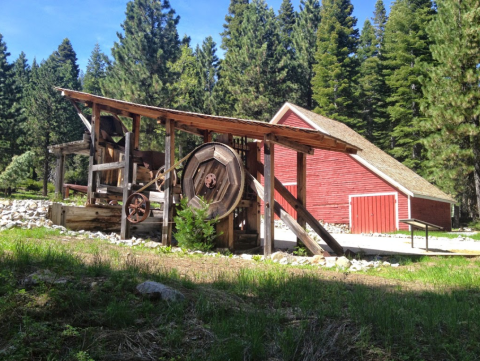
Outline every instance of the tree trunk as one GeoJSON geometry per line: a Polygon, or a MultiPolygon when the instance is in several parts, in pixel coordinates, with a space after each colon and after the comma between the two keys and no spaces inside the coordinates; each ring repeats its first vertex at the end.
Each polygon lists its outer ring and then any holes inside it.
{"type": "Polygon", "coordinates": [[[42,195],[47,197],[48,193],[48,186],[49,166],[49,152],[47,147],[49,146],[49,136],[48,132],[45,139],[44,150],[44,162],[43,166],[44,166],[43,186],[43,190],[42,195]]]}
{"type": "Polygon", "coordinates": [[[477,207],[477,218],[479,214],[480,216],[480,157],[479,140],[477,136],[475,136],[472,141],[474,157],[474,178],[475,192],[477,207]]]}

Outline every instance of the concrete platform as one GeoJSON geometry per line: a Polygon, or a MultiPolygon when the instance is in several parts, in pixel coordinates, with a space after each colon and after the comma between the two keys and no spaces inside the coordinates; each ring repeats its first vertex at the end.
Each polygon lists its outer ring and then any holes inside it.
{"type": "MultiPolygon", "coordinates": [[[[410,238],[392,237],[380,237],[366,236],[351,234],[331,234],[340,244],[345,250],[349,249],[354,252],[366,255],[417,255],[440,256],[480,256],[480,242],[464,241],[459,241],[455,239],[442,238],[434,239],[429,236],[429,252],[425,251],[425,236],[420,239],[415,238],[414,243],[414,248],[411,248],[411,243],[410,238]]],[[[277,228],[275,228],[275,243],[273,247],[283,249],[293,249],[296,244],[296,237],[291,231],[277,228]]],[[[328,252],[333,252],[322,240],[318,243],[328,252]]],[[[262,226],[261,239],[261,243],[263,246],[263,228],[262,226]]]]}

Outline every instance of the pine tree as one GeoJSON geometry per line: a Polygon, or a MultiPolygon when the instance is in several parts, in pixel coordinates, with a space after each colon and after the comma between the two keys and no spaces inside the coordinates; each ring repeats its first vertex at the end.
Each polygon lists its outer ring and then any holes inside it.
{"type": "Polygon", "coordinates": [[[243,20],[243,13],[247,8],[250,0],[230,0],[230,4],[228,9],[228,13],[225,17],[224,31],[221,33],[222,37],[222,41],[221,48],[226,51],[232,46],[231,42],[236,43],[239,36],[240,27],[243,20]]]}
{"type": "MultiPolygon", "coordinates": [[[[127,3],[126,18],[122,25],[123,33],[116,33],[120,41],[115,43],[112,52],[114,62],[108,73],[103,90],[105,95],[120,99],[148,105],[167,107],[172,106],[168,83],[172,84],[175,80],[175,76],[169,68],[167,64],[175,62],[181,55],[181,44],[177,30],[179,18],[171,7],[168,0],[134,0],[127,3]]],[[[161,149],[161,141],[155,132],[162,131],[157,127],[156,120],[142,119],[142,131],[145,136],[141,138],[141,146],[150,149],[161,149]]]]}
{"type": "Polygon", "coordinates": [[[219,65],[219,59],[216,54],[216,44],[213,40],[213,38],[209,36],[203,42],[201,47],[197,45],[195,53],[197,64],[197,70],[198,70],[201,92],[200,91],[201,112],[208,114],[217,114],[217,108],[215,96],[215,89],[218,77],[219,65]]]}
{"type": "Polygon", "coordinates": [[[472,190],[474,202],[477,206],[477,212],[480,212],[480,94],[479,90],[480,68],[480,14],[477,1],[443,0],[437,2],[439,12],[426,31],[432,40],[431,50],[435,64],[430,67],[423,90],[426,100],[424,108],[428,117],[424,124],[424,129],[430,134],[424,143],[428,152],[428,172],[430,179],[445,190],[461,199],[472,190]]]}
{"type": "Polygon", "coordinates": [[[7,59],[10,54],[7,50],[6,44],[3,40],[2,34],[0,34],[0,151],[0,169],[4,169],[10,162],[14,155],[20,154],[19,143],[20,131],[22,126],[20,117],[21,113],[20,100],[21,102],[21,89],[15,78],[14,65],[9,63],[7,59]]]}
{"type": "Polygon", "coordinates": [[[375,5],[374,17],[372,19],[375,30],[375,35],[378,42],[380,49],[383,42],[383,38],[385,30],[385,27],[387,20],[386,10],[384,4],[382,0],[377,0],[376,4],[375,5]]]}
{"type": "Polygon", "coordinates": [[[314,75],[313,68],[315,61],[317,31],[320,21],[320,6],[318,0],[300,0],[300,11],[292,31],[292,42],[294,50],[294,83],[297,89],[292,100],[295,103],[308,109],[313,109],[313,101],[312,80],[314,75]]]}
{"type": "Polygon", "coordinates": [[[419,127],[420,122],[425,119],[419,108],[423,97],[420,78],[426,74],[426,65],[432,62],[431,54],[429,49],[430,41],[426,33],[426,28],[434,13],[431,0],[419,0],[414,2],[407,0],[397,0],[393,5],[385,29],[383,53],[384,59],[383,63],[386,82],[389,88],[388,106],[387,111],[389,116],[390,140],[390,153],[407,166],[417,171],[421,171],[421,164],[423,160],[421,142],[423,135],[419,127]]]}
{"type": "Polygon", "coordinates": [[[58,86],[71,89],[78,85],[78,79],[74,77],[74,65],[71,61],[59,62],[57,56],[58,50],[38,66],[35,60],[32,65],[30,80],[26,101],[27,105],[28,127],[30,131],[29,138],[31,148],[36,152],[36,166],[42,167],[40,173],[43,178],[43,195],[47,195],[48,190],[47,185],[51,175],[50,155],[48,149],[50,145],[76,140],[80,138],[85,128],[72,107],[53,87],[58,86]]]}
{"type": "Polygon", "coordinates": [[[72,84],[72,89],[78,90],[82,87],[79,80],[80,72],[79,67],[77,63],[77,56],[69,39],[65,38],[59,46],[56,52],[51,55],[52,60],[57,61],[61,66],[70,63],[71,69],[71,78],[78,80],[72,84]]]}
{"type": "Polygon", "coordinates": [[[287,80],[288,70],[285,66],[285,53],[280,41],[277,22],[273,10],[262,0],[254,0],[244,12],[242,24],[239,29],[240,35],[236,40],[235,44],[231,43],[230,47],[225,55],[225,59],[222,63],[221,78],[222,86],[229,94],[234,106],[234,111],[232,115],[267,121],[273,116],[285,99],[288,89],[291,85],[287,80]]]}
{"type": "Polygon", "coordinates": [[[315,56],[316,62],[313,68],[315,75],[312,81],[313,97],[318,106],[314,110],[323,115],[344,121],[351,125],[355,125],[355,105],[353,101],[354,81],[356,75],[357,61],[352,55],[357,51],[358,32],[355,28],[357,19],[352,16],[353,10],[350,0],[324,0],[322,4],[321,21],[317,34],[317,51],[315,56]]]}
{"type": "Polygon", "coordinates": [[[83,91],[93,94],[98,95],[102,95],[102,86],[107,74],[107,67],[109,66],[110,62],[108,58],[105,54],[101,52],[99,44],[97,43],[94,48],[88,61],[86,72],[83,78],[83,91]]]}
{"type": "Polygon", "coordinates": [[[279,29],[281,36],[281,40],[287,50],[291,50],[292,43],[291,37],[296,20],[296,16],[291,0],[283,0],[279,10],[278,18],[279,24],[279,29]]]}

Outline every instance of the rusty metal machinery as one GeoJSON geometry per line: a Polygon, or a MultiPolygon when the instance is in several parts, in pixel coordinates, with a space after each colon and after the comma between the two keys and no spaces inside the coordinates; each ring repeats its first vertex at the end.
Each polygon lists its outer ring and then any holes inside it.
{"type": "Polygon", "coordinates": [[[208,217],[212,218],[217,217],[221,219],[227,216],[236,208],[242,197],[245,183],[245,172],[242,160],[236,151],[227,145],[220,143],[205,143],[194,150],[188,159],[184,168],[182,178],[182,195],[188,199],[188,206],[196,208],[200,208],[200,196],[209,203],[208,217]]]}

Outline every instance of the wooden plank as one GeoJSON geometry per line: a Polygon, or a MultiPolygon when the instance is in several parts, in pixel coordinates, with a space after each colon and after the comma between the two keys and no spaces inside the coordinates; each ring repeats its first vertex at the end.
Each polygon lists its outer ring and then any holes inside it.
{"type": "Polygon", "coordinates": [[[64,155],[60,153],[61,154],[57,154],[56,165],[56,169],[55,190],[55,197],[57,198],[64,195],[63,189],[64,177],[64,163],[65,157],[64,155]]]}
{"type": "Polygon", "coordinates": [[[203,142],[205,143],[212,142],[212,133],[208,130],[204,130],[203,133],[203,138],[204,138],[203,142]]]}
{"type": "Polygon", "coordinates": [[[304,154],[313,155],[314,153],[314,149],[310,146],[304,145],[281,136],[273,134],[270,133],[265,136],[265,139],[273,143],[275,143],[304,154]]]}
{"type": "MultiPolygon", "coordinates": [[[[274,201],[274,209],[275,213],[290,229],[296,236],[302,240],[303,244],[315,255],[322,255],[324,251],[306,232],[302,227],[300,227],[293,217],[288,214],[285,210],[278,202],[274,201]]],[[[250,186],[258,195],[261,199],[265,201],[265,191],[263,187],[259,181],[254,178],[251,174],[247,172],[247,180],[250,186]]]]}
{"type": "MultiPolygon", "coordinates": [[[[286,188],[279,180],[275,178],[275,188],[284,199],[303,217],[310,226],[325,242],[339,257],[344,254],[343,248],[341,246],[333,237],[313,216],[306,208],[301,205],[298,201],[286,188]]],[[[262,174],[264,174],[264,167],[262,163],[258,163],[258,171],[262,174]]]]}
{"type": "Polygon", "coordinates": [[[101,164],[93,165],[93,170],[94,172],[111,170],[118,169],[122,169],[125,167],[125,163],[124,161],[121,161],[117,162],[113,162],[101,164]]]}
{"type": "Polygon", "coordinates": [[[130,236],[130,222],[128,222],[127,217],[125,210],[125,207],[127,203],[127,200],[131,193],[129,189],[129,183],[131,183],[133,168],[133,163],[131,162],[132,154],[132,146],[133,140],[132,133],[128,132],[125,136],[125,160],[124,158],[125,165],[123,175],[123,191],[122,202],[123,202],[121,218],[121,234],[120,232],[121,239],[128,239],[130,236]]]}
{"type": "Polygon", "coordinates": [[[92,127],[88,120],[83,114],[81,110],[79,108],[74,100],[70,99],[69,99],[72,104],[77,112],[78,115],[90,133],[92,128],[92,127]]]}
{"type": "Polygon", "coordinates": [[[94,193],[95,198],[102,199],[107,199],[111,200],[122,201],[123,200],[123,196],[106,193],[105,193],[98,192],[94,193]]]}
{"type": "Polygon", "coordinates": [[[233,217],[233,213],[230,213],[228,216],[220,220],[216,225],[216,231],[217,235],[216,242],[216,246],[219,248],[227,248],[232,251],[234,250],[234,239],[233,222],[234,218],[233,217]]]}
{"type": "Polygon", "coordinates": [[[264,222],[265,226],[264,243],[264,256],[266,257],[270,256],[274,246],[274,202],[275,204],[274,195],[274,144],[265,140],[264,145],[264,159],[265,163],[264,174],[265,194],[264,199],[264,222]]]}
{"type": "MultiPolygon", "coordinates": [[[[165,195],[163,216],[162,233],[162,244],[165,246],[171,246],[173,211],[173,195],[172,172],[168,172],[165,177],[164,194],[165,195]]],[[[175,162],[175,125],[173,120],[169,119],[166,122],[165,152],[165,169],[169,169],[175,162]]]]}
{"type": "MultiPolygon", "coordinates": [[[[111,114],[119,116],[118,115],[130,118],[132,118],[136,115],[132,113],[124,110],[114,108],[107,105],[102,105],[104,104],[100,105],[101,110],[111,114]]],[[[91,102],[87,102],[87,106],[91,106],[91,102]]]]}
{"type": "MultiPolygon", "coordinates": [[[[303,208],[307,209],[306,200],[306,189],[307,177],[306,173],[307,165],[306,154],[303,152],[297,152],[297,167],[296,169],[297,173],[296,178],[297,176],[297,191],[296,198],[299,204],[303,206],[303,208]]],[[[304,217],[303,217],[301,213],[297,212],[296,214],[297,222],[302,228],[306,229],[306,221],[304,217]]],[[[297,244],[298,246],[301,240],[297,238],[297,244]]]]}
{"type": "Polygon", "coordinates": [[[93,170],[93,166],[97,163],[97,154],[98,140],[100,128],[100,110],[97,104],[95,102],[93,105],[92,116],[91,139],[90,146],[89,165],[88,184],[87,199],[90,204],[95,204],[95,199],[93,196],[96,190],[96,181],[95,174],[93,170]]]}
{"type": "Polygon", "coordinates": [[[218,133],[229,133],[240,136],[246,136],[257,139],[264,139],[265,134],[271,133],[311,147],[355,154],[358,148],[341,140],[312,129],[297,128],[281,125],[275,125],[261,122],[191,113],[125,102],[60,88],[55,89],[61,90],[63,95],[75,99],[94,102],[96,101],[112,108],[122,110],[154,119],[162,118],[175,120],[185,125],[195,127],[202,130],[209,130],[218,133]]]}
{"type": "MultiPolygon", "coordinates": [[[[248,206],[246,218],[246,229],[251,232],[255,232],[257,235],[260,234],[261,226],[260,204],[260,200],[258,195],[252,200],[252,204],[248,206]]],[[[257,180],[261,178],[257,170],[257,165],[260,160],[260,150],[258,142],[251,142],[247,144],[248,150],[246,164],[246,168],[257,180]]],[[[258,244],[255,246],[260,246],[259,241],[261,237],[257,237],[258,244]]]]}

